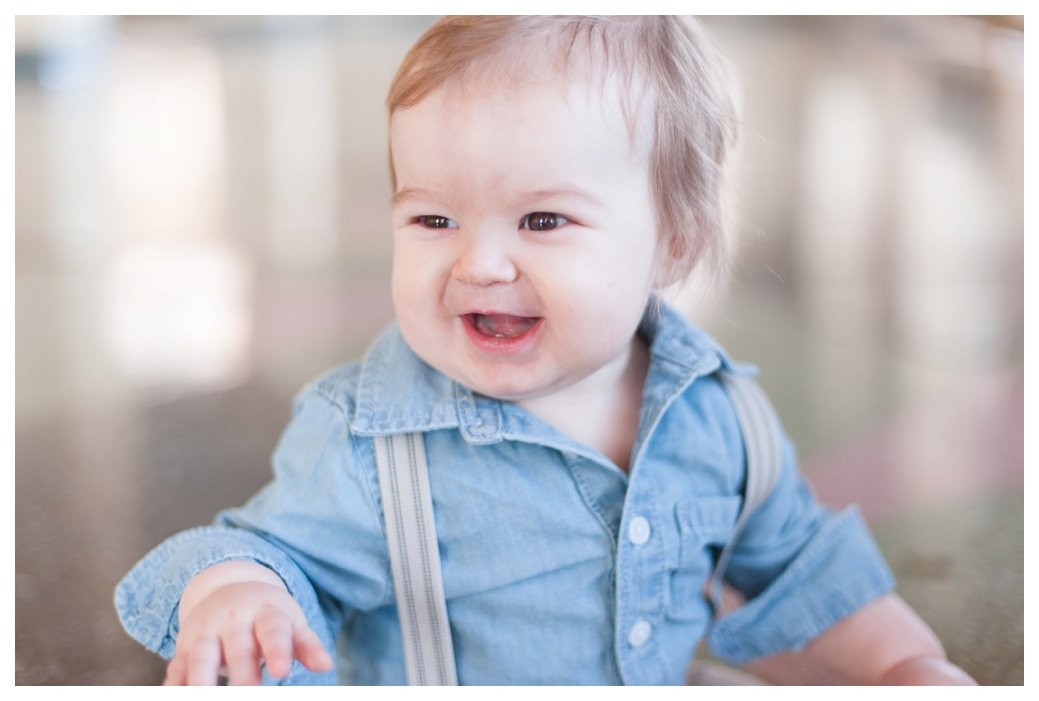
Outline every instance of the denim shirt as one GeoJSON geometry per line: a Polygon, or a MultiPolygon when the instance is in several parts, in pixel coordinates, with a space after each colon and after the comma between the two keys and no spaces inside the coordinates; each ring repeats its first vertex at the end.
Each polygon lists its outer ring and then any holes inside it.
{"type": "Polygon", "coordinates": [[[819,505],[798,472],[793,447],[784,436],[782,476],[771,495],[747,523],[725,576],[749,601],[716,622],[702,590],[719,551],[728,540],[741,506],[745,456],[735,413],[715,373],[720,369],[739,372],[715,342],[663,304],[658,314],[647,314],[639,331],[650,344],[651,359],[629,473],[513,404],[480,396],[429,367],[411,351],[394,325],[375,342],[363,361],[329,373],[302,390],[273,458],[274,479],[244,506],[219,513],[214,524],[174,535],[142,559],[116,588],[116,608],[127,631],[150,650],[171,658],[178,630],[178,601],[185,584],[201,569],[227,559],[253,560],[278,573],[329,650],[340,648],[338,671],[316,675],[295,662],[285,684],[405,684],[403,653],[383,526],[372,436],[403,432],[424,433],[446,596],[459,679],[462,684],[681,684],[698,642],[705,637],[716,657],[735,664],[783,650],[798,649],[836,622],[894,587],[892,577],[855,507],[836,513],[819,505]]]}

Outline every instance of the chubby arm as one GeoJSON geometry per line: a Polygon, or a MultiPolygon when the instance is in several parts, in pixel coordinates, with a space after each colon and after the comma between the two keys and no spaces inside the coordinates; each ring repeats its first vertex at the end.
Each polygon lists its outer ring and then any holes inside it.
{"type": "Polygon", "coordinates": [[[221,669],[226,667],[232,684],[259,684],[261,679],[261,662],[265,662],[271,675],[279,679],[287,674],[293,659],[298,659],[310,670],[320,672],[330,671],[334,663],[318,637],[308,625],[305,615],[280,578],[271,570],[253,561],[225,561],[205,569],[190,580],[182,595],[179,610],[180,630],[174,656],[167,668],[165,685],[215,684],[221,669]]]}
{"type": "Polygon", "coordinates": [[[745,667],[748,671],[772,683],[785,684],[816,684],[971,685],[977,683],[962,670],[949,662],[939,641],[924,621],[898,595],[886,594],[832,626],[797,652],[782,652],[748,662],[745,667]]]}

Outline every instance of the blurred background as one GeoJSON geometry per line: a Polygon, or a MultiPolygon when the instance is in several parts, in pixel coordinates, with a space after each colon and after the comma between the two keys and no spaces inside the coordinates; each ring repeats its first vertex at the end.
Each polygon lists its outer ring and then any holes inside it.
{"type": "MultiPolygon", "coordinates": [[[[324,369],[358,357],[392,315],[388,283],[391,248],[383,98],[397,64],[433,17],[121,17],[19,16],[15,21],[16,266],[16,684],[151,684],[161,681],[164,664],[123,634],[111,604],[114,585],[141,555],[173,532],[209,521],[218,509],[242,502],[269,478],[268,456],[288,418],[294,391],[324,369]]],[[[695,284],[676,295],[676,304],[720,339],[737,358],[753,361],[800,450],[804,469],[824,502],[860,504],[900,580],[900,592],[940,634],[952,659],[987,684],[1023,683],[1023,17],[800,17],[711,17],[704,20],[735,69],[744,130],[734,164],[734,267],[727,285],[708,291],[695,284]]]]}

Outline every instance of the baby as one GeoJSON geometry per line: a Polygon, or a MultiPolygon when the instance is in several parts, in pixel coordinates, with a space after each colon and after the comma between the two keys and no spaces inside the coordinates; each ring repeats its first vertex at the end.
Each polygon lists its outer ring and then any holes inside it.
{"type": "Polygon", "coordinates": [[[780,479],[738,539],[725,577],[747,602],[717,621],[703,588],[739,514],[746,474],[743,438],[718,372],[743,373],[710,338],[661,301],[657,293],[687,277],[697,263],[721,266],[720,170],[735,127],[725,79],[702,31],[691,21],[666,17],[465,17],[443,19],[408,54],[389,91],[394,243],[392,287],[397,320],[360,362],[331,372],[303,390],[273,458],[274,480],[245,506],[221,513],[214,525],[175,535],[138,563],[117,588],[116,606],[130,635],[170,660],[167,684],[213,684],[225,668],[231,682],[401,684],[406,678],[375,458],[376,437],[420,433],[425,446],[458,681],[467,684],[680,684],[704,635],[716,656],[778,683],[972,683],[949,662],[931,631],[893,592],[892,578],[856,510],[834,513],[817,504],[797,471],[793,449],[784,438],[780,479]]]}

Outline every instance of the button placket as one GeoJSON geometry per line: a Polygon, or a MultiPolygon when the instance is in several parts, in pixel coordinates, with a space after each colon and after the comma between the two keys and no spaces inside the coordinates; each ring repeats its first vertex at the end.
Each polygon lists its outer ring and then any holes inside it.
{"type": "Polygon", "coordinates": [[[661,679],[667,664],[657,640],[665,598],[663,585],[667,562],[664,548],[667,544],[666,533],[658,521],[657,496],[644,479],[639,479],[639,465],[632,470],[624,506],[625,516],[618,545],[616,642],[618,658],[625,683],[637,684],[654,683],[661,679]]]}
{"type": "MultiPolygon", "coordinates": [[[[649,541],[652,534],[652,530],[648,519],[640,514],[636,514],[630,518],[627,525],[626,534],[629,543],[635,546],[632,554],[638,553],[641,547],[649,541]]],[[[628,630],[627,641],[632,648],[640,648],[648,642],[653,632],[652,624],[644,618],[639,617],[631,625],[628,630]]]]}

